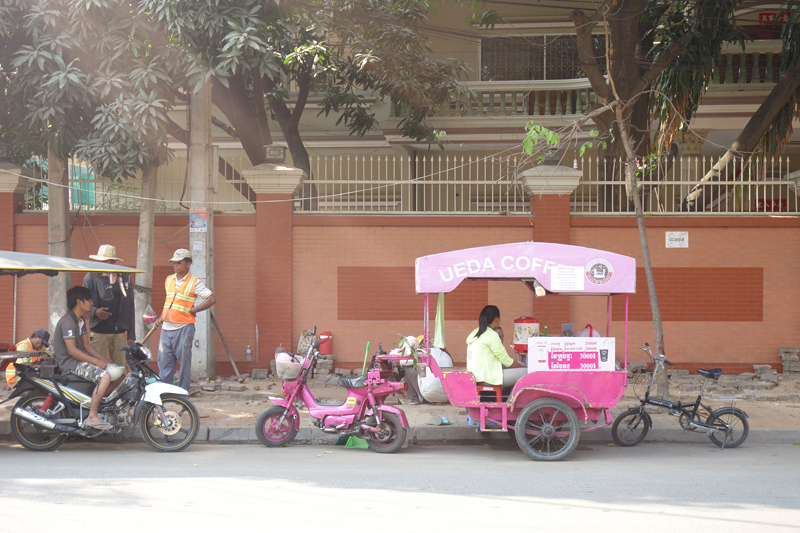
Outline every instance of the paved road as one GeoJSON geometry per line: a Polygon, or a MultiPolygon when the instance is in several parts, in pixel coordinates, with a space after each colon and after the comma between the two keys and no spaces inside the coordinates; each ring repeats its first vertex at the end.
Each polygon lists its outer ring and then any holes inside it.
{"type": "Polygon", "coordinates": [[[800,445],[748,445],[724,452],[709,444],[644,444],[628,450],[606,445],[581,446],[567,462],[533,463],[513,445],[413,446],[395,455],[380,455],[370,451],[323,446],[294,446],[282,449],[247,446],[196,445],[181,454],[159,454],[140,444],[111,445],[68,443],[54,453],[30,453],[10,444],[0,444],[0,503],[3,509],[0,531],[52,531],[55,520],[59,532],[109,531],[100,522],[114,522],[113,531],[256,531],[446,531],[685,531],[799,531],[800,515],[800,445]]]}

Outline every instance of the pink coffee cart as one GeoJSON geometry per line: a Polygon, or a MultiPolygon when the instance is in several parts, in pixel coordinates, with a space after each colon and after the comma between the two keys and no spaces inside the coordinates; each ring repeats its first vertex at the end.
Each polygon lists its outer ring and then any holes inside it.
{"type": "Polygon", "coordinates": [[[466,408],[478,431],[514,431],[519,447],[531,458],[545,461],[562,460],[577,447],[581,431],[592,431],[613,423],[610,411],[623,395],[627,380],[628,295],[636,291],[636,266],[634,258],[595,249],[550,243],[524,242],[459,250],[421,257],[415,263],[415,293],[425,295],[424,339],[419,358],[421,376],[428,369],[440,379],[451,404],[466,408]],[[481,401],[474,377],[466,368],[440,367],[429,353],[429,294],[449,293],[466,279],[519,280],[532,291],[552,295],[607,296],[605,338],[530,337],[527,357],[519,360],[529,370],[500,401],[481,401]],[[624,355],[620,363],[622,370],[615,370],[615,339],[610,337],[611,295],[625,294],[625,322],[624,355]]]}

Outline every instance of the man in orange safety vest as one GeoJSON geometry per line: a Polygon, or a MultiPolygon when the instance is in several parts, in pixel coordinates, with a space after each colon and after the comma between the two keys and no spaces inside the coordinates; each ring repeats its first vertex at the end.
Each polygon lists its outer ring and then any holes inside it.
{"type": "Polygon", "coordinates": [[[179,368],[179,376],[178,385],[188,392],[191,378],[191,369],[192,347],[195,331],[195,316],[198,312],[208,309],[216,303],[216,299],[200,278],[190,274],[189,270],[192,262],[191,253],[185,249],[177,249],[170,261],[175,273],[165,279],[166,298],[162,314],[154,326],[163,325],[158,350],[158,363],[161,380],[172,385],[174,379],[176,364],[179,368]],[[203,300],[197,304],[198,298],[203,300]]]}
{"type": "MultiPolygon", "coordinates": [[[[38,352],[49,346],[50,335],[45,329],[38,329],[31,336],[16,344],[16,352],[38,352]]],[[[9,364],[6,370],[5,377],[9,387],[13,387],[18,380],[16,373],[16,369],[13,364],[9,364]]],[[[41,357],[34,357],[20,358],[16,360],[21,363],[29,363],[39,361],[41,357]]]]}

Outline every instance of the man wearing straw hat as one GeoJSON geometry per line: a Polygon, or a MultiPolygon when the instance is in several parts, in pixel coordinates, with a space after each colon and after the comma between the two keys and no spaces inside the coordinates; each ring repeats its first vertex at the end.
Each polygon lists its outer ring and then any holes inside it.
{"type": "MultiPolygon", "coordinates": [[[[125,355],[120,349],[135,342],[135,319],[133,290],[129,274],[90,272],[84,277],[83,286],[91,291],[93,305],[89,316],[90,342],[93,348],[104,357],[108,356],[114,364],[126,368],[125,355]]],[[[92,259],[111,264],[121,261],[117,256],[115,246],[105,244],[100,246],[97,254],[88,256],[92,259]]]]}

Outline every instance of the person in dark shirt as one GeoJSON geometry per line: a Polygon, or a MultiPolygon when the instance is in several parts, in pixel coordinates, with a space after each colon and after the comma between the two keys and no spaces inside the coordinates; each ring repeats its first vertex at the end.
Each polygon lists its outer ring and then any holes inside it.
{"type": "Polygon", "coordinates": [[[98,417],[98,407],[111,381],[111,377],[105,369],[109,362],[93,348],[89,341],[89,335],[83,315],[93,308],[90,290],[82,286],[75,286],[67,291],[67,304],[69,311],[58,321],[53,336],[53,349],[60,371],[65,374],[70,373],[97,384],[92,396],[89,414],[83,423],[96,429],[107,430],[113,427],[98,417]]]}
{"type": "MultiPolygon", "coordinates": [[[[93,306],[89,314],[90,342],[97,352],[110,358],[113,363],[125,368],[126,364],[124,354],[120,349],[135,342],[135,319],[133,290],[129,275],[125,274],[91,272],[85,275],[82,285],[91,291],[93,306]]],[[[91,259],[113,264],[121,260],[116,255],[116,247],[109,245],[101,245],[97,255],[90,255],[91,259]]]]}

